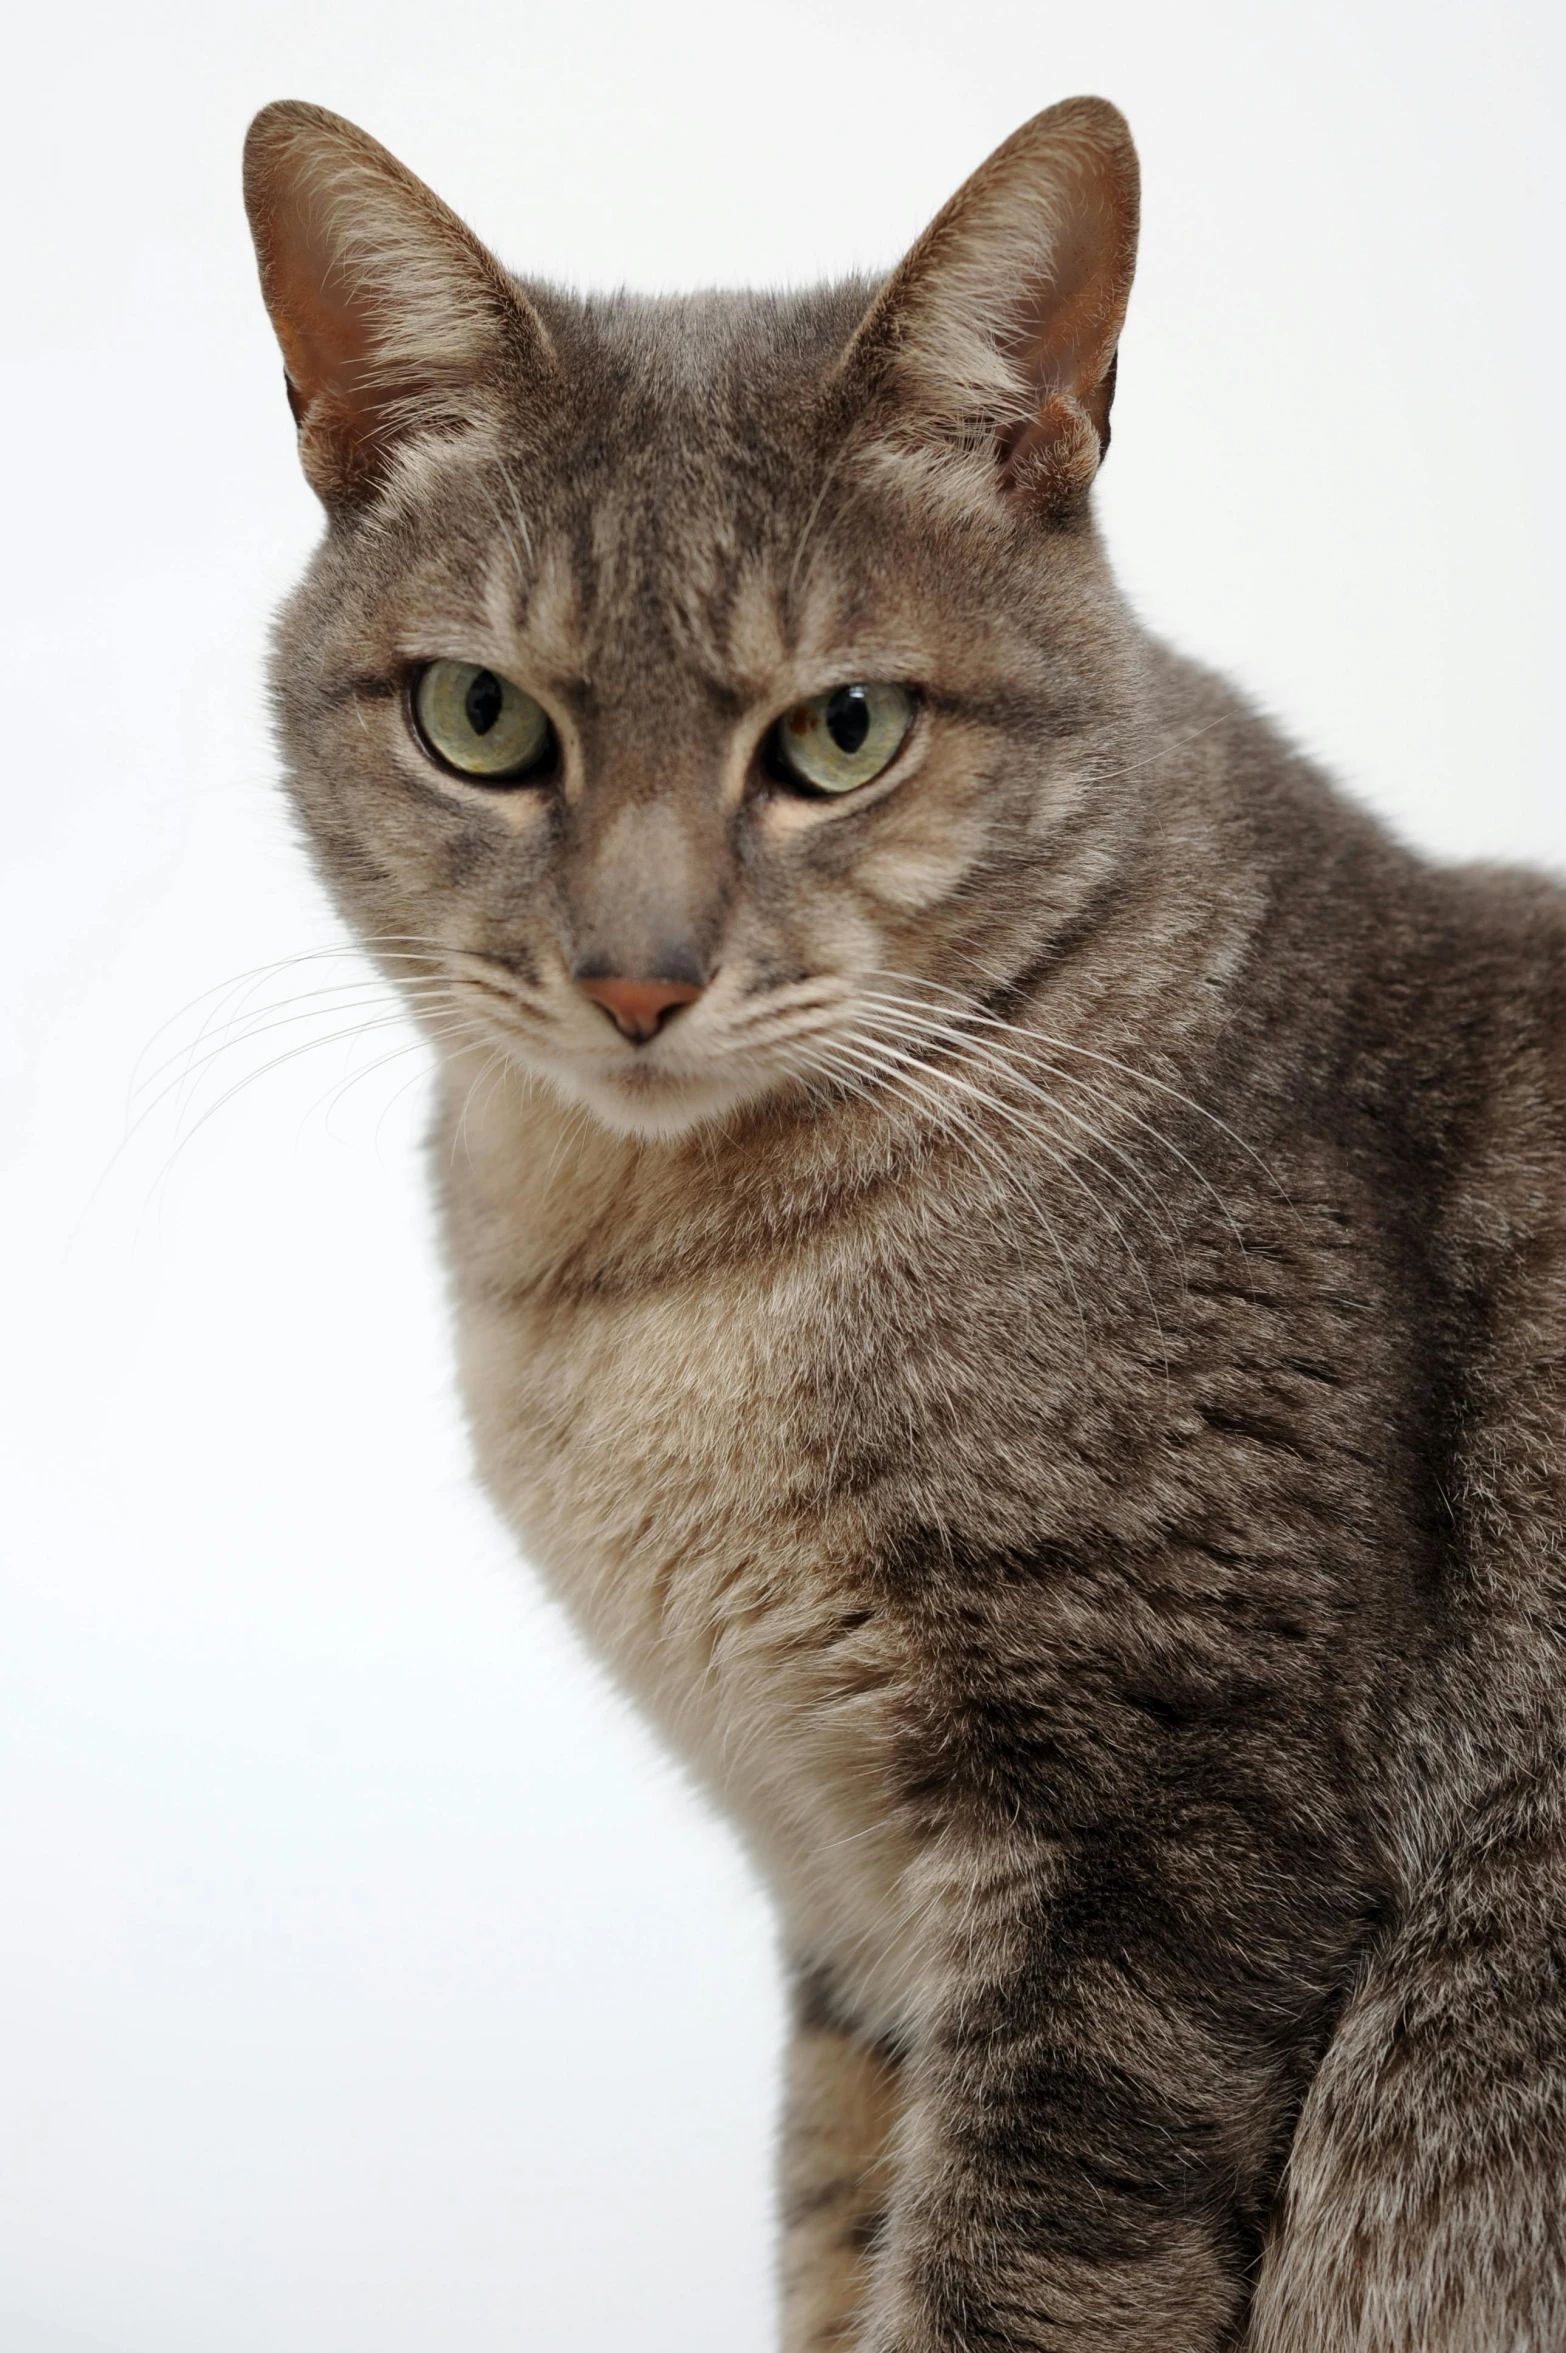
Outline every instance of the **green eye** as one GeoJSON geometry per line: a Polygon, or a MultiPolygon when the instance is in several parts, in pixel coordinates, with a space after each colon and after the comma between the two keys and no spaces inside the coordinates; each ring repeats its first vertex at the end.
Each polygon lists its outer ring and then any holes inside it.
{"type": "Polygon", "coordinates": [[[822,793],[844,794],[869,783],[889,766],[907,735],[914,713],[913,696],[898,686],[855,683],[842,686],[797,704],[778,721],[771,740],[775,763],[788,779],[822,793]]]}
{"type": "Polygon", "coordinates": [[[412,701],[419,731],[427,748],[451,768],[489,784],[518,781],[543,765],[554,748],[554,733],[542,707],[509,680],[479,665],[440,659],[427,665],[417,680],[412,701]]]}

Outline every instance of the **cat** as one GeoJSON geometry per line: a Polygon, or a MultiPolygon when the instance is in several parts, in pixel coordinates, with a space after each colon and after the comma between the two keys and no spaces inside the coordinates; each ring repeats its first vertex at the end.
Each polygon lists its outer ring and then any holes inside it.
{"type": "Polygon", "coordinates": [[[891,275],[802,293],[580,298],[510,275],[429,191],[361,130],[309,104],[269,106],[248,137],[246,196],[306,474],[326,506],[326,536],[276,632],[274,711],[294,804],[335,899],[438,1050],[434,1153],[466,1400],[487,1488],[590,1642],[732,1816],[775,1897],[794,2004],[780,2163],[786,2353],[1504,2353],[1566,2345],[1566,893],[1528,874],[1438,869],[1386,836],[1227,686],[1155,643],[1117,592],[1091,514],[1138,234],[1138,164],[1115,108],[1080,98],[1038,114],[972,176],[891,275]]]}

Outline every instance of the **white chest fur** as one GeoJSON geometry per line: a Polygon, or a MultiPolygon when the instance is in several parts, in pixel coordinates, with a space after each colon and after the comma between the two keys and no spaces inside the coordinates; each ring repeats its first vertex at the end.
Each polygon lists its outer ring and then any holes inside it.
{"type": "Polygon", "coordinates": [[[453,1221],[459,1274],[461,1367],[483,1475],[524,1546],[596,1649],[737,1821],[779,1902],[789,1943],[835,1962],[867,2019],[890,2029],[904,2013],[916,1972],[906,1884],[911,1848],[897,1808],[897,1740],[908,1692],[896,1641],[865,1591],[868,1532],[858,1505],[830,1497],[833,1430],[821,1372],[831,1353],[853,1344],[828,1307],[833,1288],[810,1251],[633,1283],[540,1281],[537,1226],[484,1218],[481,1283],[464,1264],[464,1234],[479,1230],[459,1209],[453,1221]]]}

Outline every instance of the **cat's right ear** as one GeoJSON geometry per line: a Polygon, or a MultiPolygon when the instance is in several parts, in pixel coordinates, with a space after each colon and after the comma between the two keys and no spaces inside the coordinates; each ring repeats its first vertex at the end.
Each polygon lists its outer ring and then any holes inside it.
{"type": "Polygon", "coordinates": [[[252,123],[244,149],[244,192],[266,302],[282,351],[304,472],[327,506],[359,503],[379,487],[400,450],[417,438],[482,428],[507,384],[537,391],[554,366],[548,331],[518,287],[458,218],[377,142],[346,120],[312,105],[285,100],[266,107],[252,123]]]}
{"type": "Polygon", "coordinates": [[[1080,505],[1108,445],[1116,355],[1134,271],[1139,211],[1138,161],[1126,121],[1110,103],[1091,97],[1067,100],[1034,117],[999,147],[949,202],[882,288],[840,364],[839,383],[859,403],[875,437],[962,487],[975,484],[975,460],[1004,496],[1046,516],[1061,517],[1080,505]]]}

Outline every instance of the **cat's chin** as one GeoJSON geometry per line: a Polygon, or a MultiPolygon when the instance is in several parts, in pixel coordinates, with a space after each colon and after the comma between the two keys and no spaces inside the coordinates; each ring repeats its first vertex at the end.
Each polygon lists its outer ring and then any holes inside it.
{"type": "Polygon", "coordinates": [[[548,1075],[557,1092],[571,1105],[587,1110],[610,1133],[652,1140],[675,1140],[757,1101],[769,1088],[714,1076],[673,1074],[633,1064],[623,1072],[610,1076],[553,1070],[548,1075]]]}

